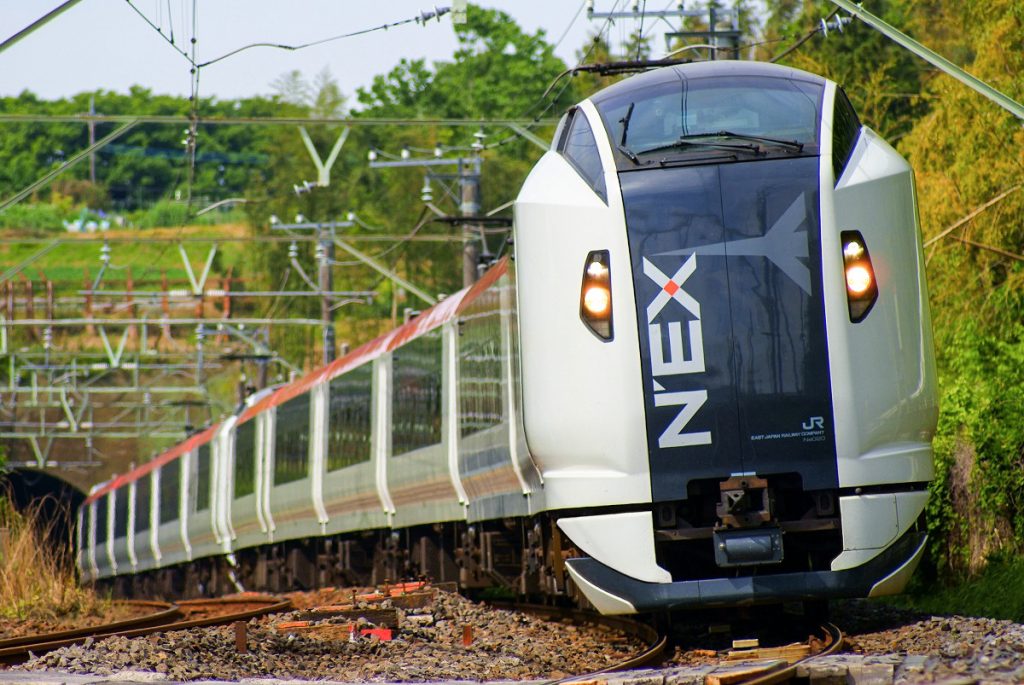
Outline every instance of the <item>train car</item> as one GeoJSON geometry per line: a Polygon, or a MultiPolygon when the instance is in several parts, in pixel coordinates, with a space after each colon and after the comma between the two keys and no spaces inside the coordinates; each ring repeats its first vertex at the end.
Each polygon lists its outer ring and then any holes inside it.
{"type": "Polygon", "coordinates": [[[933,471],[931,439],[938,419],[933,349],[912,169],[900,155],[860,121],[836,83],[795,69],[760,63],[724,61],[663,68],[614,84],[572,109],[563,121],[552,152],[541,159],[519,194],[516,215],[525,423],[531,451],[544,473],[548,502],[561,507],[616,506],[605,513],[563,517],[558,524],[589,556],[567,562],[574,581],[605,612],[877,594],[901,590],[923,551],[924,535],[919,525],[933,471]]]}
{"type": "Polygon", "coordinates": [[[575,594],[606,614],[876,595],[901,591],[924,551],[922,518],[933,469],[930,441],[937,421],[934,360],[912,169],[878,134],[863,126],[837,84],[799,70],[769,64],[727,61],[665,67],[625,79],[569,109],[515,203],[514,259],[501,259],[476,285],[453,295],[403,326],[288,385],[254,396],[240,412],[91,493],[81,513],[80,569],[90,579],[178,576],[161,584],[206,593],[220,586],[286,588],[425,575],[474,587],[500,583],[524,593],[575,594]]]}

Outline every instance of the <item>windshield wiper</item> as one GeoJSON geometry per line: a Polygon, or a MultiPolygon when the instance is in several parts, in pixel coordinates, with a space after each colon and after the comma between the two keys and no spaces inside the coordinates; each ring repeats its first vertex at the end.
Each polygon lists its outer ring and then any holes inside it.
{"type": "Polygon", "coordinates": [[[630,121],[635,107],[635,102],[631,102],[624,116],[619,122],[623,126],[620,140],[616,147],[620,152],[636,165],[640,164],[639,159],[635,153],[626,146],[626,142],[627,138],[630,121]]]}
{"type": "Polygon", "coordinates": [[[688,140],[712,137],[732,138],[786,147],[794,150],[798,152],[803,150],[804,144],[801,142],[793,140],[786,140],[727,131],[722,131],[682,135],[679,140],[688,140]]]}
{"type": "Polygon", "coordinates": [[[735,144],[705,141],[689,140],[689,136],[683,136],[670,143],[643,150],[636,153],[638,155],[644,155],[650,153],[678,148],[693,147],[707,147],[729,151],[735,151],[756,154],[760,154],[760,146],[748,144],[735,144]]]}
{"type": "Polygon", "coordinates": [[[616,149],[629,159],[635,165],[639,165],[640,161],[636,153],[635,153],[628,148],[623,145],[616,145],[616,149]]]}

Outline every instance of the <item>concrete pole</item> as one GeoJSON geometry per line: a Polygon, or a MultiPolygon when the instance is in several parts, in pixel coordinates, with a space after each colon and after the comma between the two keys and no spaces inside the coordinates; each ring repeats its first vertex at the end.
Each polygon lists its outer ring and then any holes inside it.
{"type": "Polygon", "coordinates": [[[328,364],[335,359],[335,341],[334,316],[330,298],[327,293],[333,292],[333,278],[331,264],[334,260],[334,242],[328,230],[321,229],[319,238],[320,252],[318,282],[318,287],[322,294],[321,301],[321,318],[323,322],[323,364],[328,364]]]}
{"type": "MultiPolygon", "coordinates": [[[[89,177],[92,184],[96,183],[95,153],[90,151],[89,158],[89,177]]],[[[95,122],[90,119],[88,123],[88,141],[90,149],[95,146],[95,122]]],[[[94,96],[90,96],[89,114],[93,117],[96,113],[95,108],[95,100],[94,96]]]]}
{"type": "MultiPolygon", "coordinates": [[[[460,209],[462,216],[478,216],[481,204],[480,192],[480,174],[471,168],[467,169],[460,163],[461,202],[460,209]]],[[[468,287],[475,283],[478,277],[478,268],[480,252],[480,248],[475,239],[467,238],[464,243],[463,256],[463,287],[468,287]]],[[[465,225],[462,230],[469,231],[478,228],[465,225]]]]}

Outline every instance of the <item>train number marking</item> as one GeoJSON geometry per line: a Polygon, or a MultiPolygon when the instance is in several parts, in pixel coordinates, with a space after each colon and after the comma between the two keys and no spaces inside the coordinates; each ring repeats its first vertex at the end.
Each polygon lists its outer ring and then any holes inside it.
{"type": "Polygon", "coordinates": [[[670,278],[645,258],[642,258],[643,273],[661,288],[647,307],[649,356],[651,360],[655,407],[681,406],[680,410],[659,437],[658,443],[660,448],[682,447],[712,444],[710,431],[683,433],[685,427],[707,401],[707,390],[669,392],[653,377],[705,372],[705,364],[700,303],[684,289],[686,281],[696,272],[697,254],[691,254],[670,278]],[[673,299],[695,318],[687,322],[687,340],[689,350],[685,349],[681,321],[667,321],[668,344],[667,357],[663,341],[663,324],[654,321],[673,299]]]}

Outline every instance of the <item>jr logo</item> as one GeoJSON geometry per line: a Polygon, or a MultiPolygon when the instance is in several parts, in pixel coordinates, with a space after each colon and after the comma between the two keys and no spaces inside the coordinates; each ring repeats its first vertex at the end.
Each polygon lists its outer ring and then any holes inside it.
{"type": "Polygon", "coordinates": [[[815,417],[810,417],[808,421],[801,424],[804,431],[817,430],[824,430],[824,418],[820,416],[813,416],[815,417]]]}
{"type": "Polygon", "coordinates": [[[682,392],[669,392],[653,377],[705,372],[700,303],[683,289],[686,280],[697,270],[697,254],[691,254],[671,279],[644,257],[642,261],[644,274],[661,288],[647,307],[648,341],[652,370],[652,384],[655,391],[654,402],[656,407],[677,406],[681,408],[659,437],[658,444],[661,449],[712,444],[712,437],[709,431],[683,433],[685,427],[708,399],[707,390],[694,390],[682,392]],[[668,344],[667,355],[663,339],[663,324],[653,322],[672,299],[693,317],[687,324],[686,347],[684,343],[682,321],[667,321],[668,344]]]}

